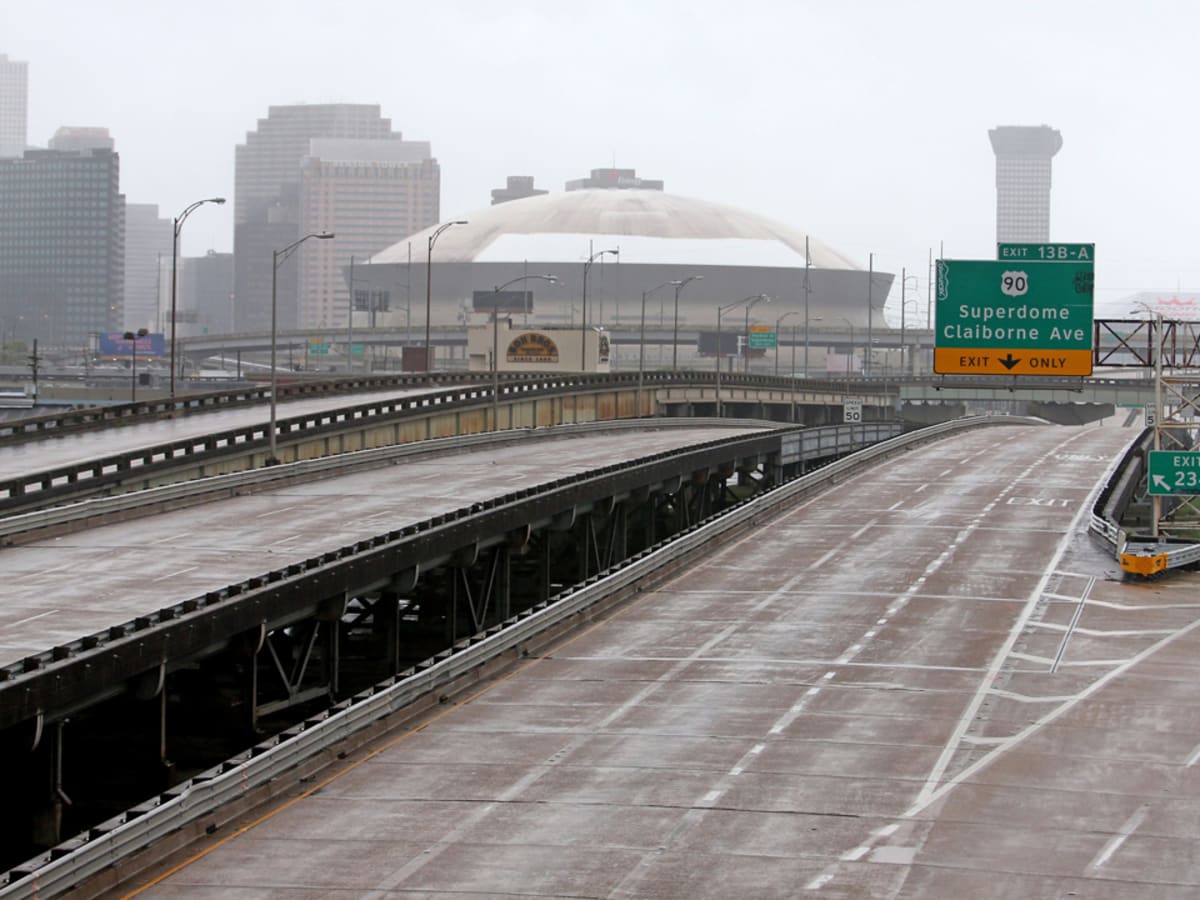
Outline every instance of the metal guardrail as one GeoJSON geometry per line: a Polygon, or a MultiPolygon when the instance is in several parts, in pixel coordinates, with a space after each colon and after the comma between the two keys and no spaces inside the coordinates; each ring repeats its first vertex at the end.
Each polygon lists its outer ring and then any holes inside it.
{"type": "Polygon", "coordinates": [[[757,420],[721,419],[661,419],[617,420],[554,426],[553,431],[547,428],[523,428],[456,436],[361,450],[263,468],[212,476],[108,496],[86,499],[25,513],[0,517],[0,546],[12,543],[17,536],[87,521],[100,521],[144,508],[178,507],[181,503],[223,495],[230,496],[249,487],[260,489],[269,484],[336,473],[340,474],[391,464],[402,459],[463,450],[478,446],[497,446],[537,439],[596,432],[670,428],[702,428],[707,427],[785,429],[791,426],[757,420]]]}
{"type": "Polygon", "coordinates": [[[1146,455],[1153,445],[1154,428],[1146,428],[1130,445],[1105,476],[1104,486],[1094,502],[1088,530],[1108,547],[1125,572],[1142,576],[1153,576],[1167,570],[1200,563],[1200,544],[1188,540],[1163,536],[1157,537],[1141,534],[1130,534],[1122,525],[1133,495],[1145,476],[1144,467],[1146,455]]]}
{"type": "MultiPolygon", "coordinates": [[[[19,442],[162,419],[177,415],[191,415],[265,403],[271,397],[268,385],[177,395],[175,400],[159,399],[109,405],[103,407],[89,406],[65,411],[0,421],[0,444],[19,442]]],[[[477,383],[482,379],[478,373],[423,373],[419,375],[396,375],[285,382],[278,385],[279,399],[284,400],[439,384],[477,383]]]]}
{"type": "MultiPolygon", "coordinates": [[[[0,421],[0,444],[23,440],[36,439],[166,418],[179,414],[188,415],[266,403],[271,396],[268,385],[177,395],[175,400],[161,399],[83,408],[0,421]]],[[[360,376],[318,380],[284,381],[278,384],[279,399],[283,401],[316,396],[345,394],[436,385],[486,384],[490,392],[491,373],[483,371],[360,376]]],[[[594,385],[615,379],[623,383],[638,378],[636,372],[545,376],[501,372],[499,379],[502,385],[584,378],[594,385]]],[[[678,382],[711,383],[716,377],[710,372],[645,372],[647,385],[665,375],[678,382]]],[[[753,383],[760,386],[767,383],[778,385],[790,383],[790,379],[732,373],[722,376],[723,384],[753,383]]],[[[840,379],[812,379],[799,382],[817,389],[831,389],[842,384],[840,379]]]]}
{"type": "Polygon", "coordinates": [[[0,899],[51,896],[64,892],[139,849],[242,797],[245,793],[278,778],[298,764],[347,739],[350,735],[532,639],[540,632],[562,622],[616,592],[632,589],[639,581],[699,550],[709,541],[798,496],[896,453],[960,430],[987,425],[1045,424],[1040,420],[1003,416],[956,420],[905,434],[865,449],[745,501],[582,585],[571,588],[531,611],[512,618],[497,630],[460,643],[446,658],[426,661],[410,672],[384,682],[206,772],[196,776],[28,862],[7,872],[7,885],[0,885],[0,899]]]}
{"type": "MultiPolygon", "coordinates": [[[[438,534],[439,548],[449,539],[447,531],[460,523],[500,516],[522,504],[539,503],[556,494],[574,491],[587,483],[670,462],[704,457],[714,450],[731,451],[736,455],[778,450],[780,439],[775,431],[766,430],[711,440],[649,455],[631,461],[593,468],[530,488],[523,488],[433,516],[429,519],[336,548],[155,611],[147,611],[133,619],[0,666],[0,726],[37,714],[44,708],[34,680],[45,679],[56,685],[75,683],[69,672],[82,668],[90,683],[101,671],[102,654],[124,649],[121,672],[133,675],[147,652],[157,665],[171,640],[172,629],[178,630],[176,655],[181,654],[196,615],[229,614],[231,603],[261,604],[265,596],[288,582],[325,573],[340,565],[362,565],[372,554],[396,554],[406,542],[426,541],[429,534],[438,534]],[[127,652],[135,644],[139,653],[127,652]]],[[[877,426],[834,426],[843,441],[842,452],[848,452],[866,442],[881,439],[877,426]]],[[[255,617],[261,617],[263,611],[256,606],[255,617]]]]}
{"type": "MultiPolygon", "coordinates": [[[[125,452],[70,465],[30,473],[0,481],[0,513],[18,511],[88,492],[95,493],[133,480],[156,477],[185,466],[197,466],[235,454],[265,452],[270,444],[267,420],[242,427],[125,452]]],[[[351,405],[333,410],[283,418],[277,422],[277,443],[328,436],[368,423],[379,424],[415,418],[435,410],[460,411],[493,404],[493,386],[464,378],[465,386],[446,390],[351,405]]],[[[499,383],[499,402],[507,402],[534,397],[552,397],[566,394],[636,388],[638,373],[594,375],[580,374],[550,377],[520,377],[499,383]]],[[[646,387],[681,386],[707,386],[716,382],[714,373],[647,373],[643,380],[646,387]]],[[[778,379],[761,376],[722,377],[722,385],[778,386],[778,379]]],[[[829,385],[810,385],[807,390],[835,390],[829,385]]]]}

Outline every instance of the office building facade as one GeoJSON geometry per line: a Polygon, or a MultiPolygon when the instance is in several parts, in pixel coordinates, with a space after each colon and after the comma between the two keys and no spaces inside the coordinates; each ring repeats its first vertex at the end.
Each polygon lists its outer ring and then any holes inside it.
{"type": "Polygon", "coordinates": [[[0,157],[20,157],[27,147],[28,67],[28,63],[9,59],[6,54],[0,54],[0,157]]]}
{"type": "Polygon", "coordinates": [[[0,318],[5,332],[27,340],[35,338],[53,347],[86,347],[92,334],[120,330],[123,323],[124,285],[124,227],[125,199],[119,189],[119,157],[114,151],[97,149],[81,151],[29,150],[20,159],[0,159],[0,318]]]}
{"type": "MultiPolygon", "coordinates": [[[[335,240],[307,242],[298,263],[299,285],[298,325],[302,328],[346,327],[350,306],[349,264],[352,258],[360,263],[404,238],[438,222],[440,202],[440,170],[427,142],[398,140],[314,139],[302,164],[300,180],[300,235],[328,230],[336,234],[335,240]]],[[[377,294],[366,301],[377,305],[382,300],[377,294]]]]}
{"type": "MultiPolygon", "coordinates": [[[[258,121],[257,126],[235,150],[234,242],[236,328],[240,331],[266,331],[271,325],[272,252],[282,249],[302,236],[300,203],[302,163],[310,152],[310,142],[316,138],[399,140],[400,136],[392,132],[390,119],[381,118],[379,105],[349,104],[270,106],[267,117],[258,121]]],[[[295,328],[299,320],[297,259],[279,268],[277,285],[278,327],[295,328]]],[[[300,257],[309,248],[301,247],[300,257]]]]}
{"type": "Polygon", "coordinates": [[[158,300],[163,288],[161,271],[164,260],[169,281],[173,226],[171,220],[160,217],[158,205],[126,203],[125,212],[125,240],[123,330],[136,330],[144,327],[153,332],[169,332],[169,320],[162,317],[158,300]]]}
{"type": "Polygon", "coordinates": [[[1062,136],[1057,130],[1043,126],[1002,126],[988,131],[996,159],[996,242],[1043,243],[1050,240],[1050,197],[1052,182],[1052,157],[1062,148],[1062,136]]]}

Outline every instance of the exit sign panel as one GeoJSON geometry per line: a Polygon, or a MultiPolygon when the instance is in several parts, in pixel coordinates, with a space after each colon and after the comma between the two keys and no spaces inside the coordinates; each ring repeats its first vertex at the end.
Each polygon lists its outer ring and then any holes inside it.
{"type": "Polygon", "coordinates": [[[941,374],[1090,375],[1092,370],[1093,268],[1090,262],[1066,262],[1055,265],[1031,265],[1010,261],[938,260],[934,371],[941,374]]]}
{"type": "Polygon", "coordinates": [[[997,259],[1002,261],[1061,262],[1081,261],[1092,262],[1095,257],[1095,244],[1027,243],[998,243],[997,259]]]}

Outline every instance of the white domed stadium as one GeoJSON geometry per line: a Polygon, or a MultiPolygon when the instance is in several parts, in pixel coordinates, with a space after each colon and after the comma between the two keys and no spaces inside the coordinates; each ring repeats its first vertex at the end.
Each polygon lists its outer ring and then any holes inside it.
{"type": "MultiPolygon", "coordinates": [[[[511,288],[533,293],[530,321],[545,325],[578,323],[584,298],[584,265],[591,254],[599,254],[588,272],[587,321],[614,329],[638,326],[642,292],[693,276],[701,276],[680,292],[679,325],[691,328],[715,326],[717,306],[761,293],[771,297],[771,322],[787,312],[805,313],[805,243],[811,256],[808,278],[809,315],[831,322],[841,317],[867,325],[869,299],[879,324],[893,275],[876,271],[871,285],[868,272],[814,237],[744,210],[650,189],[586,189],[544,194],[502,203],[465,215],[466,224],[426,229],[375,255],[355,272],[356,287],[365,283],[390,292],[389,324],[403,324],[409,304],[412,324],[423,324],[429,238],[440,229],[433,246],[431,272],[431,320],[434,326],[461,323],[476,292],[487,291],[526,274],[554,275],[558,284],[530,279],[511,288]]],[[[657,320],[662,296],[673,292],[664,286],[648,305],[647,320],[657,320]]]]}

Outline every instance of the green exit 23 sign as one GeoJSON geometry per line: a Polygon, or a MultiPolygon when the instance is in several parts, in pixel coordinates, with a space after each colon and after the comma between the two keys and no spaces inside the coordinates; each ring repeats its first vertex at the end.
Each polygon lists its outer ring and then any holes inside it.
{"type": "Polygon", "coordinates": [[[1077,243],[1073,244],[1053,243],[998,243],[997,259],[1002,261],[1013,260],[1032,262],[1095,262],[1095,243],[1077,243]]]}
{"type": "Polygon", "coordinates": [[[1148,455],[1148,492],[1153,495],[1193,495],[1200,494],[1200,451],[1152,451],[1148,455]]]}

